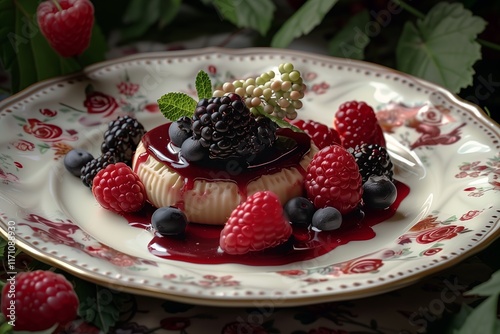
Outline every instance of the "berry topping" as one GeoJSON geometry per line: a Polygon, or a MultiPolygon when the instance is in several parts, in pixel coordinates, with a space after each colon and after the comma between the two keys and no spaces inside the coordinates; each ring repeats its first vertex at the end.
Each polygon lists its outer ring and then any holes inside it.
{"type": "Polygon", "coordinates": [[[177,208],[173,207],[164,207],[156,209],[151,218],[151,224],[154,230],[159,234],[163,236],[176,236],[184,234],[188,223],[187,218],[183,211],[177,208]]]}
{"type": "Polygon", "coordinates": [[[40,3],[37,9],[37,21],[41,31],[53,49],[59,54],[64,57],[68,57],[77,56],[87,49],[90,42],[94,18],[94,8],[90,0],[59,0],[57,1],[44,1],[40,3]]]}
{"type": "Polygon", "coordinates": [[[39,331],[46,330],[57,324],[62,327],[71,321],[76,319],[79,302],[76,294],[71,283],[62,275],[49,271],[35,270],[37,271],[21,272],[14,277],[15,293],[11,291],[11,283],[8,281],[3,288],[2,292],[1,305],[2,312],[6,319],[11,319],[12,314],[11,309],[14,304],[15,318],[15,331],[39,331]]]}
{"type": "Polygon", "coordinates": [[[115,120],[110,122],[107,129],[104,134],[104,140],[101,146],[101,153],[111,152],[114,154],[118,162],[123,162],[130,165],[135,150],[145,132],[143,125],[136,120],[136,119],[129,116],[120,116],[115,120]]]}
{"type": "Polygon", "coordinates": [[[360,202],[362,195],[362,181],[357,164],[353,156],[345,149],[341,146],[337,145],[332,145],[321,150],[315,155],[307,169],[304,184],[307,195],[317,209],[329,206],[333,206],[343,214],[347,213],[354,209],[360,202]]]}
{"type": "Polygon", "coordinates": [[[341,145],[341,140],[336,130],[316,121],[310,120],[295,119],[289,122],[294,125],[309,135],[316,146],[320,149],[335,144],[341,145]]]}
{"type": "Polygon", "coordinates": [[[301,100],[304,96],[306,86],[300,73],[292,63],[283,63],[278,66],[278,73],[271,71],[266,72],[255,78],[242,79],[224,83],[221,89],[214,91],[214,96],[222,96],[228,93],[236,93],[244,99],[245,103],[252,113],[256,115],[264,113],[280,119],[288,118],[294,120],[297,116],[297,110],[302,108],[303,104],[301,100]]]}
{"type": "Polygon", "coordinates": [[[353,148],[364,143],[373,143],[382,144],[379,140],[383,139],[383,134],[381,137],[381,130],[373,108],[364,102],[352,101],[342,103],[335,114],[334,123],[334,127],[341,137],[342,145],[346,148],[353,148]]]}
{"type": "Polygon", "coordinates": [[[397,197],[397,189],[393,182],[389,178],[385,176],[381,176],[373,175],[363,184],[363,201],[365,205],[370,208],[377,209],[386,209],[390,207],[395,201],[397,197]]]}
{"type": "MultiPolygon", "coordinates": [[[[260,152],[274,143],[276,139],[276,132],[277,126],[268,118],[262,117],[258,118],[254,117],[239,95],[231,93],[222,97],[215,97],[208,99],[201,99],[198,103],[192,119],[192,141],[187,144],[189,151],[185,152],[181,148],[181,153],[187,160],[197,161],[208,155],[210,159],[244,158],[260,152]],[[200,154],[200,147],[204,148],[207,154],[200,154]]],[[[181,147],[186,146],[184,141],[181,147]]]]}
{"type": "Polygon", "coordinates": [[[77,148],[70,151],[65,155],[64,160],[64,165],[67,170],[76,177],[80,177],[82,168],[89,162],[95,158],[88,152],[82,149],[77,148]]]}
{"type": "Polygon", "coordinates": [[[352,153],[355,159],[362,177],[362,183],[366,182],[371,175],[383,175],[387,176],[389,180],[393,181],[393,165],[387,150],[383,147],[377,144],[365,144],[367,143],[352,148],[352,153]]]}
{"type": "Polygon", "coordinates": [[[133,172],[131,168],[122,162],[118,162],[107,166],[98,172],[93,181],[92,192],[98,203],[104,208],[118,213],[127,212],[135,212],[141,209],[144,205],[147,197],[144,185],[137,175],[133,172]]]}
{"type": "Polygon", "coordinates": [[[314,206],[311,201],[304,197],[294,197],[285,203],[284,208],[284,212],[286,216],[292,225],[303,226],[310,226],[311,222],[315,210],[314,206]]]}
{"type": "Polygon", "coordinates": [[[251,251],[260,251],[269,248],[274,247],[287,241],[292,233],[292,228],[290,224],[283,214],[283,208],[277,195],[269,191],[261,191],[247,198],[247,200],[236,207],[229,218],[220,235],[220,246],[223,251],[229,254],[244,254],[251,251]]]}
{"type": "Polygon", "coordinates": [[[332,207],[324,207],[326,208],[321,208],[317,210],[314,214],[312,218],[312,226],[317,229],[323,231],[329,231],[337,229],[341,226],[342,222],[342,215],[336,208],[332,207]]]}
{"type": "Polygon", "coordinates": [[[182,116],[176,121],[172,122],[169,128],[169,137],[172,143],[178,147],[181,147],[182,143],[188,138],[191,137],[192,133],[191,127],[192,123],[192,119],[186,116],[182,116]]]}
{"type": "Polygon", "coordinates": [[[94,178],[99,171],[109,165],[117,162],[116,158],[112,152],[107,152],[96,158],[90,161],[81,169],[81,173],[80,177],[82,181],[87,187],[92,188],[92,185],[94,178]]]}

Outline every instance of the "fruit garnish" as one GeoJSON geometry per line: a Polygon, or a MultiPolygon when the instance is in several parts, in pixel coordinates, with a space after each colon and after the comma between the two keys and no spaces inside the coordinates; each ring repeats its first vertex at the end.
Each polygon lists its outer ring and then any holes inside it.
{"type": "Polygon", "coordinates": [[[178,208],[170,206],[171,207],[164,207],[156,209],[153,214],[151,218],[151,225],[156,233],[162,236],[179,236],[184,234],[187,226],[188,222],[187,218],[184,212],[178,208]]]}
{"type": "Polygon", "coordinates": [[[108,127],[104,134],[104,139],[101,145],[101,153],[112,152],[118,162],[123,162],[129,165],[131,165],[132,158],[135,151],[145,132],[144,126],[135,118],[128,116],[119,116],[118,118],[108,123],[108,127]]]}
{"type": "Polygon", "coordinates": [[[250,196],[242,203],[235,208],[221,232],[219,245],[223,251],[229,254],[244,254],[253,251],[258,251],[277,246],[287,241],[292,233],[292,228],[288,220],[284,217],[282,205],[277,195],[269,191],[260,191],[250,196]]]}
{"type": "MultiPolygon", "coordinates": [[[[293,119],[297,118],[297,110],[302,108],[302,100],[306,87],[299,71],[290,63],[279,64],[278,73],[268,71],[254,78],[242,79],[224,83],[219,89],[214,90],[208,74],[202,70],[198,72],[195,81],[195,86],[199,100],[215,97],[221,97],[229,93],[235,93],[240,96],[253,115],[268,117],[281,127],[286,127],[299,130],[284,120],[284,118],[293,119]]],[[[183,116],[192,117],[197,104],[197,100],[184,93],[170,92],[158,98],[158,104],[161,112],[167,119],[176,120],[183,116]]]]}
{"type": "Polygon", "coordinates": [[[73,175],[80,178],[82,168],[89,162],[95,158],[90,153],[85,150],[77,148],[70,151],[65,155],[64,160],[64,165],[67,170],[73,175]]]}
{"type": "Polygon", "coordinates": [[[311,223],[315,210],[314,206],[310,200],[304,197],[294,197],[286,202],[283,207],[285,215],[293,226],[297,226],[308,227],[311,223]]]}
{"type": "Polygon", "coordinates": [[[377,209],[387,209],[393,204],[397,197],[397,189],[393,182],[386,176],[371,175],[368,179],[363,185],[363,200],[365,205],[370,208],[377,209]]]}
{"type": "Polygon", "coordinates": [[[348,101],[339,106],[338,110],[336,111],[333,124],[335,129],[339,134],[342,141],[342,145],[346,148],[353,148],[364,143],[384,145],[382,132],[374,111],[373,108],[363,101],[348,101]]]}
{"type": "Polygon", "coordinates": [[[343,217],[341,213],[334,207],[329,206],[327,207],[321,208],[316,211],[315,212],[312,218],[312,226],[317,229],[321,231],[329,231],[338,229],[342,224],[343,217]]]}
{"type": "Polygon", "coordinates": [[[79,55],[85,51],[89,45],[94,21],[94,7],[90,0],[54,0],[52,1],[45,1],[40,3],[37,8],[37,21],[41,31],[53,49],[63,57],[70,57],[79,55]]]}
{"type": "Polygon", "coordinates": [[[92,188],[93,181],[98,172],[103,169],[107,166],[114,163],[118,162],[112,152],[107,152],[85,164],[82,168],[80,177],[84,185],[90,188],[92,188]]]}
{"type": "Polygon", "coordinates": [[[133,172],[131,168],[124,163],[119,162],[107,166],[98,172],[94,178],[92,188],[92,193],[99,204],[106,209],[117,213],[132,212],[139,211],[145,204],[147,197],[144,185],[137,175],[133,172]]]}
{"type": "Polygon", "coordinates": [[[322,149],[314,156],[306,171],[306,175],[304,181],[304,186],[308,197],[317,209],[329,206],[335,207],[342,214],[346,214],[356,208],[360,202],[362,197],[362,180],[359,169],[353,156],[344,148],[338,145],[333,145],[322,149]]]}
{"type": "Polygon", "coordinates": [[[12,284],[5,284],[2,291],[1,305],[2,313],[6,318],[10,318],[11,313],[10,309],[14,304],[15,316],[15,331],[41,331],[46,330],[58,324],[61,329],[68,323],[76,319],[79,305],[78,298],[71,283],[62,275],[49,271],[36,270],[36,271],[19,272],[15,277],[15,294],[10,289],[12,284]]]}
{"type": "Polygon", "coordinates": [[[355,159],[362,177],[362,182],[365,183],[371,175],[387,176],[391,182],[393,179],[393,165],[389,154],[385,148],[377,144],[369,144],[365,143],[355,147],[354,149],[348,149],[353,155],[355,159]]]}
{"type": "Polygon", "coordinates": [[[296,119],[289,122],[303,131],[310,136],[316,146],[320,149],[335,144],[341,145],[341,140],[338,132],[334,129],[324,124],[311,120],[296,119]]]}

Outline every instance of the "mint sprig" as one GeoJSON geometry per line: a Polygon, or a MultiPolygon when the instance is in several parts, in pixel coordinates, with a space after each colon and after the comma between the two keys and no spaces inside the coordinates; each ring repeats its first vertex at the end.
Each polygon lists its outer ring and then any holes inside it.
{"type": "Polygon", "coordinates": [[[197,103],[192,97],[184,93],[178,92],[169,92],[161,97],[158,101],[159,108],[161,112],[167,119],[172,120],[176,120],[182,116],[186,116],[191,117],[196,107],[197,103]]]}
{"type": "Polygon", "coordinates": [[[205,72],[201,70],[198,73],[195,80],[195,86],[197,93],[198,97],[200,100],[204,98],[208,99],[212,97],[213,94],[212,85],[209,75],[205,72]]]}

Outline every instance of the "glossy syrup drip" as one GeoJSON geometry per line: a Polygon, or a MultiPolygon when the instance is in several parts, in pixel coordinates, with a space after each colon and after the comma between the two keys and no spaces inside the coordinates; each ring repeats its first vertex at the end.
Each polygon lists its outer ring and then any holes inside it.
{"type": "MultiPolygon", "coordinates": [[[[183,178],[183,186],[181,190],[183,192],[193,189],[195,180],[208,180],[212,182],[223,181],[234,182],[238,187],[238,191],[242,198],[247,198],[246,189],[250,182],[264,175],[276,173],[286,168],[294,167],[305,176],[305,171],[299,164],[304,155],[310,151],[310,137],[303,133],[295,132],[290,129],[281,128],[276,131],[278,139],[273,147],[267,149],[257,155],[252,156],[244,160],[232,159],[223,160],[213,159],[207,159],[195,164],[189,162],[179,154],[179,149],[170,142],[168,131],[171,123],[166,123],[149,131],[143,136],[142,141],[146,151],[139,156],[133,170],[137,172],[138,166],[146,161],[149,156],[164,164],[183,178]]],[[[182,200],[174,205],[181,209],[185,209],[182,200]]]]}
{"type": "MultiPolygon", "coordinates": [[[[353,241],[362,241],[369,240],[375,237],[375,233],[372,227],[390,218],[394,215],[403,199],[409,194],[410,188],[401,182],[396,181],[398,195],[394,204],[386,210],[372,211],[366,211],[363,219],[355,214],[345,216],[342,226],[338,230],[325,232],[318,232],[311,229],[294,228],[292,237],[284,244],[274,248],[259,252],[251,252],[241,255],[229,255],[219,250],[219,237],[222,226],[215,226],[192,223],[188,225],[184,238],[153,236],[148,246],[149,251],[156,256],[166,259],[199,264],[218,264],[233,263],[256,266],[274,266],[283,265],[299,261],[309,260],[325,254],[333,250],[337,247],[353,241]]],[[[150,218],[155,209],[151,206],[147,206],[141,212],[124,216],[132,227],[150,229],[150,218]]]]}

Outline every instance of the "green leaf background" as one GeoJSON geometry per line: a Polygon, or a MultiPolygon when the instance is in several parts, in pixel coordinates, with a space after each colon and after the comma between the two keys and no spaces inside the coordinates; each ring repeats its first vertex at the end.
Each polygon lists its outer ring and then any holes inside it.
{"type": "Polygon", "coordinates": [[[399,70],[436,83],[456,92],[472,84],[472,79],[474,72],[473,66],[481,57],[481,47],[476,40],[478,34],[484,30],[486,23],[483,19],[472,15],[470,11],[465,9],[461,3],[449,4],[439,1],[429,12],[424,19],[420,19],[415,23],[407,22],[400,37],[396,51],[397,66],[399,70]]]}

